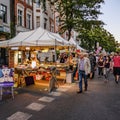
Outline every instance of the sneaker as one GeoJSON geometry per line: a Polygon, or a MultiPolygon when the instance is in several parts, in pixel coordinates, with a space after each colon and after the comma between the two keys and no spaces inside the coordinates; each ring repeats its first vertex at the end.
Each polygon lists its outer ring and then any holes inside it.
{"type": "Polygon", "coordinates": [[[83,92],[81,90],[76,92],[78,93],[78,94],[83,92]]]}
{"type": "Polygon", "coordinates": [[[118,82],[119,81],[115,80],[116,84],[118,84],[118,82]]]}
{"type": "Polygon", "coordinates": [[[109,81],[107,79],[103,81],[106,83],[109,81]]]}
{"type": "Polygon", "coordinates": [[[87,87],[85,87],[84,91],[87,91],[87,87]]]}

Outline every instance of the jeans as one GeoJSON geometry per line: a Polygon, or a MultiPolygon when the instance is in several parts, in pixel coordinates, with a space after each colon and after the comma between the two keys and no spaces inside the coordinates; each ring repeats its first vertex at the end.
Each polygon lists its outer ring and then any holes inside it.
{"type": "Polygon", "coordinates": [[[98,67],[98,75],[101,76],[103,75],[103,67],[98,67]]]}
{"type": "Polygon", "coordinates": [[[103,71],[105,78],[106,79],[107,79],[109,74],[110,70],[109,68],[104,68],[103,71]]]}
{"type": "Polygon", "coordinates": [[[84,81],[85,87],[86,89],[88,85],[87,84],[87,74],[86,76],[85,71],[79,70],[79,88],[81,92],[82,90],[82,80],[84,77],[84,81]]]}
{"type": "Polygon", "coordinates": [[[77,71],[77,67],[73,67],[73,74],[72,78],[73,76],[73,80],[74,82],[74,78],[75,76],[77,71]]]}

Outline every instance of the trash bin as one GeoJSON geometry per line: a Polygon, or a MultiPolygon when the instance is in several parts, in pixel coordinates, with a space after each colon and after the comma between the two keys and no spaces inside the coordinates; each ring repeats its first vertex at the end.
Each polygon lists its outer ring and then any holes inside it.
{"type": "Polygon", "coordinates": [[[73,83],[73,73],[74,72],[70,71],[66,73],[66,83],[73,83]]]}

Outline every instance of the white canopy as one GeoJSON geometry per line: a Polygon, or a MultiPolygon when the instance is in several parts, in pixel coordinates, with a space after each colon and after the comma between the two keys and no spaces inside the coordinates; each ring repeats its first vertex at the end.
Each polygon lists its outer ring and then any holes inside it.
{"type": "Polygon", "coordinates": [[[62,38],[59,34],[53,33],[43,29],[43,28],[40,27],[37,29],[26,32],[21,32],[15,37],[9,40],[0,42],[0,47],[19,46],[50,46],[59,45],[61,46],[70,44],[69,43],[69,42],[62,38]]]}
{"type": "Polygon", "coordinates": [[[87,51],[86,50],[79,46],[72,37],[71,37],[69,41],[70,41],[70,44],[76,47],[76,49],[83,51],[87,51]]]}
{"type": "Polygon", "coordinates": [[[70,43],[70,45],[76,46],[77,44],[73,38],[71,37],[69,41],[70,43]]]}

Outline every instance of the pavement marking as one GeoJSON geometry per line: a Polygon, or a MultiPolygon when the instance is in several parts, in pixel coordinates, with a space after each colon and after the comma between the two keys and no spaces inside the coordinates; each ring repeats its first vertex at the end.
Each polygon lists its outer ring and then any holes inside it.
{"type": "Polygon", "coordinates": [[[69,89],[75,85],[64,85],[60,87],[56,90],[58,91],[65,92],[69,89]]]}
{"type": "Polygon", "coordinates": [[[45,107],[45,105],[37,103],[32,103],[25,108],[36,111],[39,111],[45,107]]]}
{"type": "Polygon", "coordinates": [[[40,97],[39,101],[48,102],[52,102],[55,98],[45,96],[41,98],[40,97]]]}
{"type": "Polygon", "coordinates": [[[50,93],[49,94],[49,95],[56,96],[60,96],[61,94],[61,92],[52,92],[50,93]]]}
{"type": "Polygon", "coordinates": [[[71,85],[63,85],[65,86],[61,86],[60,88],[64,88],[68,89],[72,87],[71,85]]]}
{"type": "Polygon", "coordinates": [[[7,120],[27,120],[31,117],[33,116],[30,114],[18,111],[19,112],[14,113],[14,114],[7,118],[7,120]]]}
{"type": "Polygon", "coordinates": [[[65,88],[59,88],[55,91],[64,92],[65,92],[69,89],[65,88]]]}

